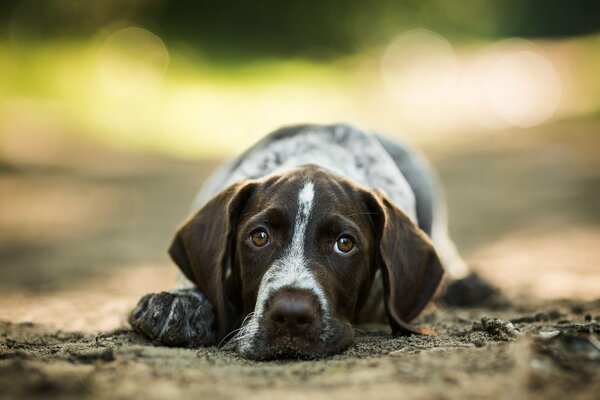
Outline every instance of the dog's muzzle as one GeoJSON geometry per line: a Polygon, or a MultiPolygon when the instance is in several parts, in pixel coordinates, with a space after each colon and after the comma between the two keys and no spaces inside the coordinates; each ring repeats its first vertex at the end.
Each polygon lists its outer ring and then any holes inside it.
{"type": "Polygon", "coordinates": [[[267,303],[263,322],[265,330],[267,346],[272,350],[281,353],[310,353],[313,347],[318,340],[323,327],[322,312],[316,296],[308,291],[289,288],[282,288],[274,294],[267,303]]]}

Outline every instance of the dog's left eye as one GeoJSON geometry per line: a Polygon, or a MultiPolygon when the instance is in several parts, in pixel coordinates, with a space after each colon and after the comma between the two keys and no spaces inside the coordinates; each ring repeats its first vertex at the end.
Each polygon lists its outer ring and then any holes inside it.
{"type": "Polygon", "coordinates": [[[269,236],[265,229],[258,229],[254,231],[253,231],[250,236],[252,243],[257,247],[263,247],[268,244],[269,240],[269,236]]]}
{"type": "Polygon", "coordinates": [[[337,240],[334,245],[334,250],[338,253],[342,254],[346,254],[350,252],[354,249],[354,241],[351,236],[345,235],[341,235],[337,240]]]}

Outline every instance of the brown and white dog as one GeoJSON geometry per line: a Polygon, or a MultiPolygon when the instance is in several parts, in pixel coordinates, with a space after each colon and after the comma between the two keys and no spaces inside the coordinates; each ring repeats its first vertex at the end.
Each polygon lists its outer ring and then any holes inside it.
{"type": "Polygon", "coordinates": [[[353,323],[388,321],[394,333],[426,333],[410,323],[430,301],[446,271],[453,278],[463,277],[468,270],[448,236],[444,205],[434,177],[426,161],[408,147],[347,125],[338,124],[329,126],[306,125],[283,128],[271,134],[215,173],[199,193],[193,209],[198,210],[178,231],[168,253],[186,277],[175,291],[146,295],[130,315],[130,323],[137,331],[162,344],[180,346],[206,346],[230,340],[244,356],[255,359],[286,357],[322,357],[343,351],[353,343],[353,323]]]}

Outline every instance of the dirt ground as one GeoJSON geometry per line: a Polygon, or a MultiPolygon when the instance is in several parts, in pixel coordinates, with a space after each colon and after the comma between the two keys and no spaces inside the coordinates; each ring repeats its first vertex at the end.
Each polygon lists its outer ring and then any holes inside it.
{"type": "Polygon", "coordinates": [[[532,130],[466,136],[451,142],[426,144],[423,151],[431,158],[447,188],[452,235],[471,266],[503,290],[500,298],[476,308],[455,308],[433,304],[417,321],[433,327],[438,335],[391,338],[384,326],[359,327],[355,346],[344,353],[325,360],[251,362],[226,349],[180,349],[155,346],[127,328],[125,316],[143,293],[170,289],[176,274],[164,252],[177,225],[185,218],[193,195],[215,162],[194,163],[99,148],[73,140],[24,133],[17,138],[3,135],[0,152],[0,322],[0,379],[0,398],[307,398],[483,398],[597,398],[600,391],[600,193],[600,119],[566,121],[532,130]]]}
{"type": "Polygon", "coordinates": [[[6,398],[193,398],[223,399],[228,398],[268,399],[309,397],[314,398],[486,398],[596,398],[600,390],[600,350],[598,338],[600,331],[600,303],[547,303],[512,305],[504,310],[446,310],[429,312],[422,318],[437,329],[437,336],[425,337],[416,336],[391,338],[385,330],[359,334],[356,344],[351,350],[326,360],[302,361],[251,362],[240,358],[233,352],[210,348],[197,350],[157,347],[127,329],[92,335],[52,330],[30,323],[0,325],[1,338],[0,385],[6,398]],[[485,318],[490,315],[513,319],[514,324],[485,318]]]}

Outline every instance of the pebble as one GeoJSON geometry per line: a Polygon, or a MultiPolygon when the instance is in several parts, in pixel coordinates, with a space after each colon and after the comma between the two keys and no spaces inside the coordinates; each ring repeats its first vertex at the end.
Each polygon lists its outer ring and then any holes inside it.
{"type": "Polygon", "coordinates": [[[558,336],[560,333],[560,331],[556,330],[555,331],[551,331],[539,332],[538,336],[543,339],[547,339],[558,336]]]}

